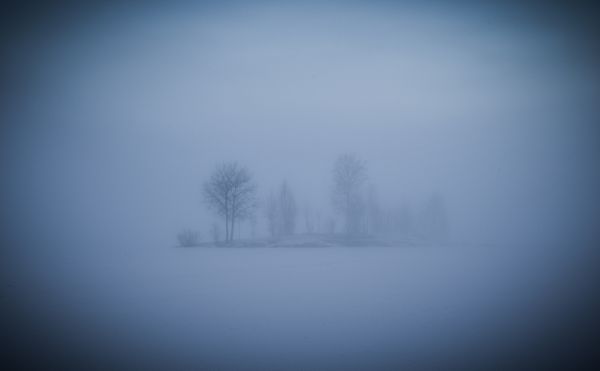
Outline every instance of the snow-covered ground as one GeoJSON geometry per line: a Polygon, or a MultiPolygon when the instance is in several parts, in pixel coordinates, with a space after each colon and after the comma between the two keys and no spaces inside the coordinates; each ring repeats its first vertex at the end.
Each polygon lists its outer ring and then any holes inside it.
{"type": "MultiPolygon", "coordinates": [[[[296,234],[282,237],[245,239],[237,239],[228,243],[220,242],[199,242],[195,245],[190,246],[207,247],[269,247],[273,248],[280,247],[383,247],[414,247],[426,245],[432,245],[424,239],[416,237],[406,237],[390,239],[373,236],[362,236],[346,237],[342,235],[334,234],[318,234],[296,234]]],[[[186,247],[179,244],[178,247],[186,247]]]]}
{"type": "Polygon", "coordinates": [[[34,326],[42,342],[58,345],[52,356],[69,358],[69,353],[83,355],[81,362],[95,362],[110,366],[121,363],[168,369],[206,367],[212,369],[285,369],[374,368],[393,365],[427,366],[437,362],[447,366],[465,359],[472,361],[500,351],[510,352],[539,338],[567,314],[574,301],[565,299],[567,294],[577,296],[571,268],[581,262],[559,249],[513,249],[493,247],[420,246],[413,247],[239,248],[173,248],[58,251],[14,268],[7,297],[16,300],[30,326],[34,326]]]}

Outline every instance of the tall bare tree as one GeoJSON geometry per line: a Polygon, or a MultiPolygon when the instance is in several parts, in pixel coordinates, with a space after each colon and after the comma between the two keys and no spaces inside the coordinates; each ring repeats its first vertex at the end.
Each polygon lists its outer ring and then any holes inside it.
{"type": "Polygon", "coordinates": [[[296,224],[296,219],[297,213],[296,202],[292,192],[287,182],[285,180],[281,185],[279,195],[279,201],[282,220],[282,227],[284,235],[290,235],[294,233],[296,224]]]}
{"type": "Polygon", "coordinates": [[[364,226],[363,219],[365,212],[365,203],[362,194],[363,186],[367,179],[366,165],[353,154],[343,154],[337,158],[333,170],[333,182],[334,184],[332,198],[334,208],[343,215],[345,224],[346,233],[349,235],[356,235],[361,233],[364,226]]]}
{"type": "Polygon", "coordinates": [[[310,234],[314,233],[316,228],[313,216],[313,212],[309,203],[307,202],[304,206],[304,211],[305,231],[306,233],[310,234]]]}
{"type": "Polygon", "coordinates": [[[266,208],[266,215],[271,236],[275,237],[279,237],[283,235],[289,235],[293,234],[295,230],[297,211],[296,202],[290,187],[286,181],[281,184],[278,194],[271,193],[267,201],[266,208]]]}
{"type": "Polygon", "coordinates": [[[265,204],[265,216],[267,219],[268,227],[271,237],[277,238],[281,236],[282,226],[281,228],[282,221],[280,217],[280,211],[278,199],[273,191],[271,192],[265,204]]]}
{"type": "Polygon", "coordinates": [[[233,241],[236,221],[242,220],[253,215],[257,205],[256,192],[256,186],[251,175],[246,168],[242,167],[235,162],[218,165],[215,169],[209,180],[204,184],[203,191],[205,201],[209,208],[225,219],[225,242],[229,242],[233,241]]]}

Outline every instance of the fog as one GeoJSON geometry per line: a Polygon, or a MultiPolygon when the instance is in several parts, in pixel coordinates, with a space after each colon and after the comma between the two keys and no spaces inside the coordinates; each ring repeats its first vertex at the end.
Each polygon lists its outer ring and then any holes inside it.
{"type": "MultiPolygon", "coordinates": [[[[428,351],[441,368],[470,358],[463,350],[454,354],[436,334],[450,331],[493,332],[503,323],[510,330],[488,342],[492,354],[502,359],[501,347],[526,337],[512,330],[541,317],[534,338],[555,322],[567,322],[577,310],[592,322],[591,297],[597,252],[600,186],[597,60],[587,17],[554,4],[543,7],[511,4],[488,6],[363,2],[329,4],[264,2],[193,5],[183,2],[170,6],[101,6],[78,9],[40,10],[33,21],[9,28],[3,69],[9,77],[2,91],[2,215],[8,318],[18,318],[13,344],[29,358],[38,353],[27,338],[42,327],[47,340],[37,340],[42,347],[57,342],[70,348],[78,338],[90,347],[75,353],[98,355],[105,348],[109,360],[151,359],[152,349],[164,356],[156,367],[179,364],[232,369],[261,367],[347,367],[349,354],[358,354],[354,368],[375,368],[393,364],[420,366],[428,351]],[[285,180],[295,195],[298,209],[296,235],[306,234],[303,216],[306,211],[335,222],[337,234],[342,232],[343,218],[332,205],[333,169],[337,157],[350,152],[364,163],[367,176],[365,188],[374,191],[382,208],[406,207],[417,215],[433,194],[444,198],[448,231],[442,243],[386,243],[387,247],[270,250],[217,247],[176,250],[176,234],[186,228],[197,230],[203,242],[211,242],[210,227],[223,219],[208,209],[201,190],[217,165],[233,161],[248,169],[257,186],[256,231],[243,219],[235,238],[244,241],[269,238],[265,208],[267,198],[285,180]],[[505,306],[533,297],[531,306],[504,317],[488,303],[498,291],[507,295],[505,306]],[[132,328],[119,344],[97,335],[102,328],[132,328]],[[146,347],[143,333],[171,339],[146,347]],[[69,320],[90,327],[65,336],[69,320]],[[544,282],[566,286],[551,295],[544,291],[544,282]],[[567,301],[566,307],[543,315],[554,304],[567,301]],[[295,309],[284,304],[296,300],[301,304],[295,309]],[[410,319],[417,323],[403,336],[410,319]],[[567,296],[568,292],[581,293],[577,300],[567,296]],[[331,318],[319,331],[321,318],[331,318]],[[448,305],[450,316],[439,314],[448,305]]],[[[548,329],[554,341],[563,333],[548,329]]],[[[456,346],[477,342],[466,337],[456,346]]]]}

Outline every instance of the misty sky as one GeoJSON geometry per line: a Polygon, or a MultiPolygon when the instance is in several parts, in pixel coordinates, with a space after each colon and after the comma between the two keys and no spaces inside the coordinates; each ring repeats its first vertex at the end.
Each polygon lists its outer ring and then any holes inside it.
{"type": "Polygon", "coordinates": [[[598,82],[585,58],[585,51],[564,28],[550,27],[542,22],[523,22],[517,11],[481,8],[462,13],[441,7],[375,5],[329,6],[265,3],[261,5],[206,6],[99,13],[84,22],[67,22],[47,33],[39,32],[16,43],[12,55],[27,79],[16,87],[20,94],[10,114],[16,124],[7,132],[11,201],[16,216],[31,223],[43,234],[122,241],[151,241],[164,245],[174,244],[174,235],[184,227],[199,229],[207,239],[213,216],[205,212],[200,187],[217,162],[236,160],[254,173],[262,197],[286,178],[294,190],[301,208],[306,204],[325,216],[332,215],[330,204],[331,169],[338,154],[352,151],[366,161],[370,179],[385,205],[407,203],[417,209],[434,191],[444,195],[448,204],[452,238],[457,241],[554,243],[577,238],[593,230],[600,183],[596,163],[598,149],[593,107],[598,82]]]}

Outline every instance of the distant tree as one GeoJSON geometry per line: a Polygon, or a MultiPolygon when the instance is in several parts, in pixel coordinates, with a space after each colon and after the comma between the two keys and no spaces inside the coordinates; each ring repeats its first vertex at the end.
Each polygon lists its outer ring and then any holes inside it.
{"type": "Polygon", "coordinates": [[[277,238],[280,237],[282,229],[281,224],[280,212],[278,200],[274,193],[271,192],[266,202],[265,206],[265,216],[267,220],[268,227],[271,237],[277,238]]]}
{"type": "Polygon", "coordinates": [[[286,181],[281,184],[278,194],[271,193],[266,204],[266,216],[268,223],[270,233],[272,237],[279,237],[283,235],[290,235],[294,233],[296,223],[297,209],[295,199],[291,190],[286,181]]]}
{"type": "Polygon", "coordinates": [[[199,245],[200,241],[200,237],[199,233],[190,229],[186,229],[182,231],[177,235],[177,239],[179,243],[179,246],[184,247],[190,247],[199,245]]]}
{"type": "Polygon", "coordinates": [[[253,215],[257,206],[256,193],[256,186],[250,174],[246,168],[239,166],[236,162],[226,163],[217,166],[210,178],[204,185],[203,191],[205,201],[209,208],[219,215],[223,217],[225,222],[225,242],[229,242],[233,241],[236,221],[240,221],[253,215]]]}
{"type": "Polygon", "coordinates": [[[315,223],[313,217],[313,213],[311,209],[310,204],[307,202],[304,206],[303,215],[304,213],[304,220],[305,232],[309,234],[311,234],[315,232],[315,223]]]}
{"type": "Polygon", "coordinates": [[[289,235],[293,234],[295,230],[297,211],[295,199],[291,190],[286,181],[284,181],[281,185],[279,193],[279,202],[282,221],[282,231],[284,235],[289,235]]]}
{"type": "Polygon", "coordinates": [[[345,230],[347,235],[355,235],[359,234],[364,230],[363,225],[363,219],[365,212],[365,203],[362,196],[362,188],[367,179],[366,165],[353,154],[343,154],[337,158],[333,170],[333,191],[332,198],[334,209],[344,216],[345,230]]]}

